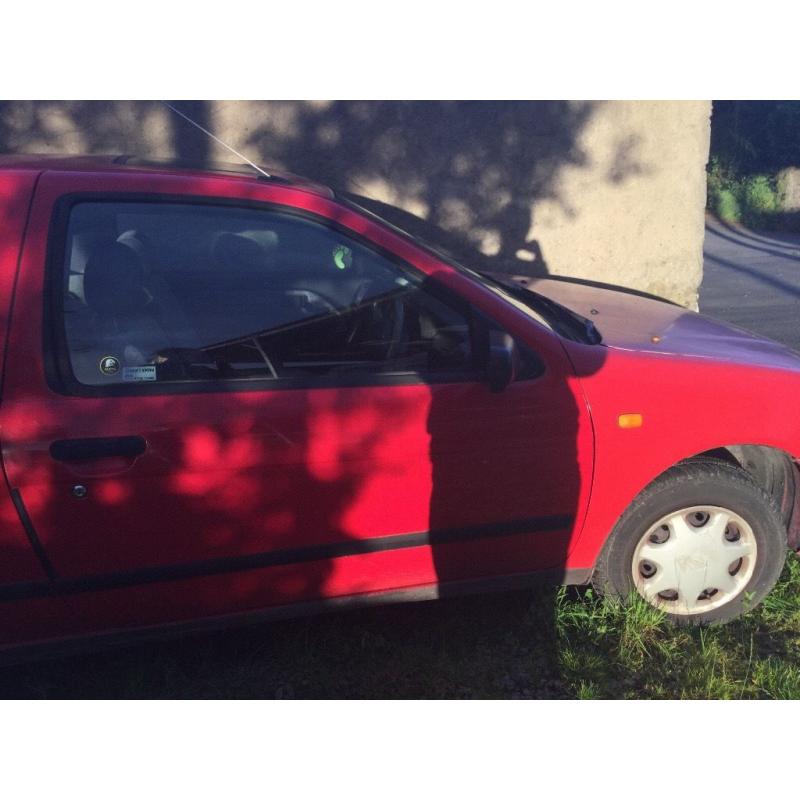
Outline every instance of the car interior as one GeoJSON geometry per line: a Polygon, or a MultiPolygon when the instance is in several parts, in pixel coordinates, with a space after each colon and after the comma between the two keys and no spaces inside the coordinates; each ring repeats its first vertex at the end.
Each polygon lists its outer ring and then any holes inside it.
{"type": "Polygon", "coordinates": [[[74,375],[81,383],[98,384],[127,380],[125,370],[108,375],[98,369],[99,360],[110,355],[126,366],[156,365],[155,380],[186,380],[271,378],[351,372],[422,372],[472,368],[469,316],[453,308],[422,286],[417,276],[377,252],[322,224],[293,215],[235,208],[80,202],[72,209],[68,234],[63,306],[67,339],[74,375]]]}

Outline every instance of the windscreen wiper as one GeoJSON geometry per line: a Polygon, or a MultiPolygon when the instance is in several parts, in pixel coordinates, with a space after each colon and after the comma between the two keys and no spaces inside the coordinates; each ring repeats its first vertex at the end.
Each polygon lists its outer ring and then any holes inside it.
{"type": "Polygon", "coordinates": [[[481,272],[480,277],[491,283],[540,314],[553,324],[559,332],[568,337],[592,344],[598,344],[602,342],[602,337],[599,331],[591,320],[540,294],[515,283],[500,281],[491,275],[481,272]]]}

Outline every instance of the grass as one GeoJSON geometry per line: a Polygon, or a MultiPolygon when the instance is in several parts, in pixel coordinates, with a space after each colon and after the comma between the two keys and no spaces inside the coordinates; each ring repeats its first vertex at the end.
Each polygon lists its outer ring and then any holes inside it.
{"type": "Polygon", "coordinates": [[[73,697],[112,698],[655,698],[800,699],[800,559],[790,556],[779,585],[757,609],[729,625],[699,629],[678,628],[668,624],[661,613],[639,600],[623,605],[602,599],[589,589],[566,588],[465,598],[340,613],[64,659],[0,668],[0,697],[66,698],[73,697]]]}
{"type": "Polygon", "coordinates": [[[575,593],[565,589],[560,592],[558,613],[560,659],[564,678],[569,685],[576,688],[578,696],[600,698],[677,698],[718,699],[763,698],[800,699],[800,559],[790,556],[779,584],[760,606],[739,620],[727,625],[702,628],[677,628],[669,624],[659,612],[635,598],[626,605],[614,604],[585,592],[581,603],[576,602],[575,593]]]}

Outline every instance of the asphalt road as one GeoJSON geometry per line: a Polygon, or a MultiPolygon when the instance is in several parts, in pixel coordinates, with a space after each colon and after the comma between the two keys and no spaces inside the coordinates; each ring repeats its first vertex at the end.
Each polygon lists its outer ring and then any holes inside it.
{"type": "Polygon", "coordinates": [[[781,342],[800,350],[800,234],[759,233],[707,218],[704,248],[704,275],[699,298],[700,311],[709,316],[726,321],[781,342]]]}

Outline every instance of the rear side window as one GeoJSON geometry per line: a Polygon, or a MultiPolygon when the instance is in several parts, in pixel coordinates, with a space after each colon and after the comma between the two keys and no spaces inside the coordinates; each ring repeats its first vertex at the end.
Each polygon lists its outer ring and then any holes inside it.
{"type": "Polygon", "coordinates": [[[73,378],[85,386],[125,384],[253,380],[399,374],[464,375],[475,370],[469,313],[425,283],[425,277],[338,231],[310,219],[283,212],[197,204],[87,201],[74,204],[70,210],[60,291],[66,352],[73,378]]]}

